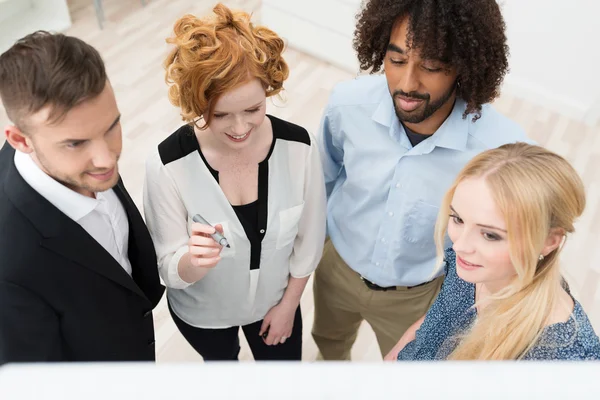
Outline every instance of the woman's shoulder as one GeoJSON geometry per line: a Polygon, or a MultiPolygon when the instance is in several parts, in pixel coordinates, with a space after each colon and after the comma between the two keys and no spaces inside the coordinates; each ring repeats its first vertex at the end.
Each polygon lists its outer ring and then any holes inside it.
{"type": "Polygon", "coordinates": [[[583,309],[580,303],[575,300],[574,309],[568,321],[556,323],[548,326],[542,335],[537,345],[531,350],[526,359],[539,360],[600,360],[600,340],[596,334],[587,315],[583,309]]]}
{"type": "Polygon", "coordinates": [[[573,312],[573,318],[575,322],[576,336],[576,341],[586,356],[586,359],[593,359],[600,360],[600,339],[596,333],[590,321],[581,304],[576,299],[573,312]]]}
{"type": "Polygon", "coordinates": [[[473,306],[474,285],[461,279],[457,274],[456,265],[456,256],[452,248],[447,248],[444,253],[444,258],[443,265],[445,276],[442,288],[445,297],[449,299],[451,303],[455,303],[455,306],[461,308],[473,306]]]}
{"type": "Polygon", "coordinates": [[[444,251],[443,266],[446,277],[446,279],[451,278],[449,279],[454,279],[458,278],[456,271],[456,254],[452,248],[448,248],[444,251]]]}
{"type": "Polygon", "coordinates": [[[178,160],[182,160],[200,148],[199,147],[192,125],[184,125],[171,134],[166,138],[150,153],[146,159],[145,165],[146,179],[150,181],[158,181],[171,174],[169,171],[172,166],[176,165],[178,160]]]}
{"type": "Polygon", "coordinates": [[[182,126],[165,138],[158,146],[156,154],[157,153],[163,165],[165,165],[183,158],[199,149],[198,141],[194,133],[194,128],[188,124],[182,126]]]}
{"type": "Polygon", "coordinates": [[[301,126],[274,116],[269,114],[267,115],[271,122],[274,136],[277,139],[291,142],[302,143],[306,145],[311,146],[313,143],[312,137],[305,128],[301,126]]]}
{"type": "Polygon", "coordinates": [[[444,301],[449,301],[452,306],[462,309],[471,305],[470,300],[472,296],[473,289],[471,284],[460,279],[456,271],[456,263],[455,254],[453,250],[450,248],[444,251],[443,266],[445,275],[440,294],[441,299],[444,301]]]}

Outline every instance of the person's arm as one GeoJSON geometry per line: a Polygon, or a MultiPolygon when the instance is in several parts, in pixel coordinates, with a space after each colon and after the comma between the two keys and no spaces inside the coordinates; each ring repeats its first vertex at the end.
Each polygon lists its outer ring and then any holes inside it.
{"type": "Polygon", "coordinates": [[[215,228],[206,225],[193,223],[191,238],[188,232],[188,213],[180,197],[175,183],[162,163],[158,154],[153,154],[146,163],[146,173],[143,197],[145,220],[153,240],[157,255],[159,272],[166,285],[171,288],[182,289],[203,278],[211,268],[215,266],[220,260],[219,255],[222,248],[208,234],[214,233],[215,228]]]}
{"type": "Polygon", "coordinates": [[[295,238],[289,265],[291,277],[302,278],[310,275],[316,268],[321,258],[325,241],[326,223],[326,199],[324,179],[318,150],[315,140],[311,137],[311,146],[305,162],[305,175],[303,191],[304,205],[301,216],[298,222],[298,232],[295,238]]]}
{"type": "Polygon", "coordinates": [[[425,319],[425,315],[410,326],[398,342],[386,356],[385,355],[384,361],[396,361],[399,353],[406,345],[415,339],[417,331],[423,323],[425,319]]]}
{"type": "Polygon", "coordinates": [[[327,197],[330,195],[341,171],[343,166],[343,152],[341,147],[335,138],[336,128],[331,117],[331,111],[329,106],[327,106],[323,115],[317,137],[318,144],[318,148],[320,152],[320,159],[323,171],[327,197]]]}
{"type": "Polygon", "coordinates": [[[284,293],[284,295],[280,303],[282,305],[290,309],[296,310],[300,303],[303,292],[311,275],[300,278],[296,278],[292,276],[289,279],[288,285],[284,293]]]}
{"type": "Polygon", "coordinates": [[[11,362],[32,362],[63,361],[64,357],[58,316],[50,306],[38,296],[26,289],[13,283],[2,281],[0,285],[0,365],[11,362]]]}
{"type": "Polygon", "coordinates": [[[291,334],[295,312],[300,302],[302,294],[310,275],[316,268],[321,258],[325,241],[326,219],[326,204],[325,187],[319,154],[315,141],[311,136],[311,144],[309,153],[306,159],[304,189],[304,206],[298,225],[298,230],[289,262],[290,276],[289,282],[281,302],[270,310],[264,318],[260,333],[262,335],[268,328],[269,334],[265,341],[268,345],[280,343],[282,337],[288,338],[291,334]]]}

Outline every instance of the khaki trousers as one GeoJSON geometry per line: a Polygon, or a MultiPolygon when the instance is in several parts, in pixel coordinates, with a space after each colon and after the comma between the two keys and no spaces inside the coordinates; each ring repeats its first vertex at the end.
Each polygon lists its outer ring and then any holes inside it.
{"type": "Polygon", "coordinates": [[[397,286],[396,290],[380,291],[369,289],[358,274],[349,267],[339,255],[329,239],[325,246],[323,256],[314,275],[315,318],[312,333],[320,352],[319,359],[330,360],[349,360],[352,346],[357,336],[358,330],[363,319],[369,323],[374,331],[383,357],[388,353],[412,324],[425,314],[435,300],[443,281],[443,276],[423,285],[409,288],[397,286]]]}

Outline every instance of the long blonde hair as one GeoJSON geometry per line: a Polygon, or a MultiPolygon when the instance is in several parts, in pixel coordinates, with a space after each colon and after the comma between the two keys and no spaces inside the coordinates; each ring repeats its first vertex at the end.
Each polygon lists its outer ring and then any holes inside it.
{"type": "Polygon", "coordinates": [[[516,276],[510,285],[492,297],[491,302],[479,313],[473,325],[460,339],[458,345],[448,358],[458,360],[500,360],[521,358],[536,344],[557,303],[562,278],[559,269],[559,258],[560,246],[540,260],[539,256],[552,229],[562,230],[565,234],[573,232],[575,219],[581,215],[585,207],[585,195],[583,183],[574,168],[562,157],[541,147],[522,143],[514,143],[481,153],[465,166],[444,198],[436,224],[435,235],[439,266],[442,262],[444,241],[448,225],[450,205],[459,182],[469,178],[483,177],[493,194],[495,202],[505,217],[511,262],[515,268],[516,276]]]}

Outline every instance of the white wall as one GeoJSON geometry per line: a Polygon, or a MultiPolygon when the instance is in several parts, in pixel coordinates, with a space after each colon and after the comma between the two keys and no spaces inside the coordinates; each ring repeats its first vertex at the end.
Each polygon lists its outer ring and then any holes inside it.
{"type": "Polygon", "coordinates": [[[37,30],[45,30],[58,32],[68,29],[71,25],[71,21],[68,6],[66,0],[0,0],[0,54],[13,45],[15,41],[24,36],[37,30]]]}
{"type": "Polygon", "coordinates": [[[32,7],[31,0],[0,0],[0,20],[6,20],[13,17],[18,14],[32,7]]]}
{"type": "MultiPolygon", "coordinates": [[[[600,69],[600,45],[596,43],[600,36],[600,23],[596,20],[600,14],[600,0],[571,0],[567,2],[555,0],[500,0],[507,27],[508,40],[511,50],[510,66],[511,70],[505,81],[503,91],[577,119],[593,124],[600,122],[600,78],[595,72],[600,69]]],[[[320,58],[351,72],[358,72],[358,66],[352,46],[355,18],[361,4],[361,0],[263,0],[262,22],[277,32],[288,41],[290,46],[320,58]]]]}
{"type": "Polygon", "coordinates": [[[329,62],[339,67],[354,72],[358,72],[358,63],[352,47],[352,39],[355,23],[355,15],[359,11],[361,0],[263,0],[261,13],[262,23],[275,31],[286,40],[290,46],[297,49],[329,62]]]}
{"type": "Polygon", "coordinates": [[[569,0],[568,2],[552,0],[500,0],[507,27],[507,35],[511,50],[510,67],[511,71],[507,77],[504,90],[567,115],[593,123],[600,117],[600,47],[597,42],[600,37],[600,25],[597,20],[600,13],[600,2],[593,0],[569,0]]]}

